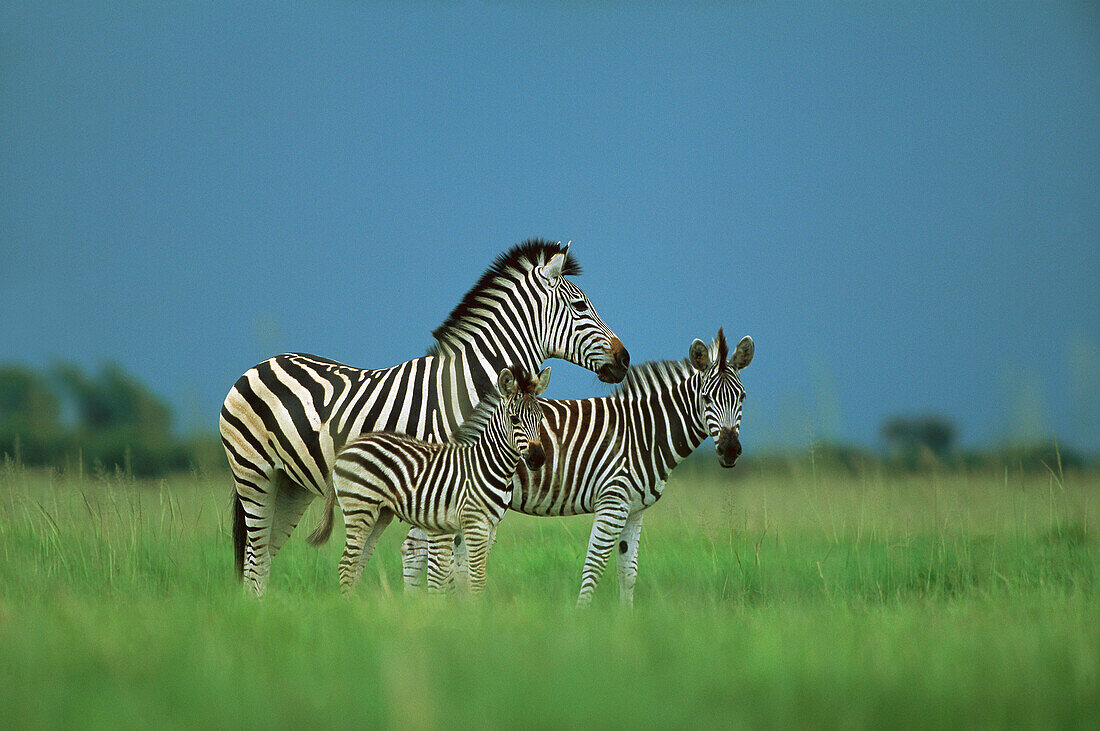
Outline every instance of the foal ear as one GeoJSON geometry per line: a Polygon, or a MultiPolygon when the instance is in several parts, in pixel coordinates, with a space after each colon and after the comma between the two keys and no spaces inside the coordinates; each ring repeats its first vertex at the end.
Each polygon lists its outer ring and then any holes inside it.
{"type": "Polygon", "coordinates": [[[754,355],[754,343],[751,337],[746,335],[742,338],[729,362],[736,369],[740,370],[747,366],[752,362],[754,355]]]}
{"type": "Polygon", "coordinates": [[[541,269],[541,275],[550,282],[552,282],[561,276],[565,264],[566,252],[561,252],[553,256],[541,269]]]}
{"type": "Polygon", "coordinates": [[[711,362],[708,346],[701,339],[696,339],[690,344],[688,360],[691,365],[697,370],[701,372],[706,371],[711,362]]]}
{"type": "Polygon", "coordinates": [[[512,372],[507,367],[499,373],[497,384],[499,392],[504,396],[509,398],[515,395],[518,390],[518,384],[512,372]]]}
{"type": "Polygon", "coordinates": [[[551,368],[548,366],[538,374],[538,382],[534,394],[535,396],[539,396],[546,391],[550,380],[551,368]]]}

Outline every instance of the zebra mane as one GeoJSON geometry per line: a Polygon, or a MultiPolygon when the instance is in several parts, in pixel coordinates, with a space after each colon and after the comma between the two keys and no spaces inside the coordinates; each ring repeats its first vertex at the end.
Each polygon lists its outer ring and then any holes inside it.
{"type": "MultiPolygon", "coordinates": [[[[472,309],[478,306],[480,296],[500,278],[510,278],[546,264],[556,254],[565,252],[567,248],[560,243],[534,238],[514,246],[498,256],[475,284],[455,307],[445,321],[431,333],[436,342],[428,349],[427,356],[440,356],[442,348],[462,331],[462,325],[470,318],[472,309]]],[[[572,256],[567,254],[562,271],[563,276],[581,275],[581,268],[572,256]]]]}
{"type": "Polygon", "coordinates": [[[624,380],[615,389],[612,395],[616,397],[646,396],[661,391],[664,386],[683,381],[696,371],[685,358],[677,361],[668,360],[648,361],[636,366],[631,366],[624,380]]]}
{"type": "MultiPolygon", "coordinates": [[[[467,446],[475,443],[482,434],[491,419],[501,400],[501,395],[494,385],[475,407],[462,423],[448,438],[448,443],[460,446],[467,446]]],[[[513,365],[509,367],[518,384],[520,392],[531,395],[535,395],[538,384],[538,378],[521,365],[513,365]]]]}
{"type": "MultiPolygon", "coordinates": [[[[624,380],[616,388],[612,395],[616,397],[646,396],[659,392],[663,387],[684,381],[696,371],[686,358],[682,360],[667,360],[649,361],[630,367],[624,380]]],[[[718,337],[707,346],[712,362],[717,358],[723,358],[723,363],[729,351],[723,334],[720,329],[718,337]]]]}
{"type": "Polygon", "coordinates": [[[729,356],[728,345],[722,327],[718,332],[716,341],[711,348],[713,360],[714,356],[714,345],[717,345],[717,357],[719,364],[718,372],[721,373],[725,371],[728,365],[728,360],[729,356]]]}
{"type": "Polygon", "coordinates": [[[476,442],[484,431],[501,400],[501,396],[496,389],[492,388],[479,402],[458,428],[450,434],[447,440],[449,444],[460,446],[467,446],[476,442]]]}

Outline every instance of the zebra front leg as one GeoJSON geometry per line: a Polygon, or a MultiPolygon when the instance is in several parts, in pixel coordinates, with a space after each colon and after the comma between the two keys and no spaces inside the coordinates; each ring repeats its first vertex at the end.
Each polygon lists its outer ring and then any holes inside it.
{"type": "Polygon", "coordinates": [[[458,593],[466,593],[469,589],[469,568],[467,546],[462,533],[456,533],[454,539],[454,564],[453,587],[458,593]]]}
{"type": "MultiPolygon", "coordinates": [[[[455,562],[455,578],[456,588],[460,591],[468,591],[469,587],[469,581],[468,558],[467,547],[460,532],[455,538],[454,560],[455,562]]],[[[490,551],[495,542],[496,536],[497,524],[492,524],[489,530],[488,543],[487,551],[490,551]]]]}
{"type": "Polygon", "coordinates": [[[346,596],[350,596],[372,554],[381,534],[392,519],[393,513],[376,503],[349,504],[341,498],[341,507],[344,512],[345,524],[345,549],[338,568],[341,592],[346,596]]]}
{"type": "Polygon", "coordinates": [[[576,605],[578,609],[590,606],[595,588],[603,574],[612,548],[622,533],[629,511],[626,499],[617,493],[605,494],[597,499],[595,507],[595,516],[582,575],[581,586],[576,605]]]}
{"type": "Polygon", "coordinates": [[[429,544],[427,564],[427,585],[429,593],[436,594],[450,592],[454,586],[454,533],[440,533],[429,535],[429,544]]]}
{"type": "Polygon", "coordinates": [[[427,533],[414,525],[409,532],[401,547],[404,586],[406,591],[410,593],[419,593],[425,584],[424,579],[429,553],[429,541],[427,533]]]}
{"type": "Polygon", "coordinates": [[[473,595],[480,595],[484,589],[486,577],[485,571],[488,552],[490,545],[490,534],[495,534],[495,527],[488,517],[479,516],[463,526],[463,541],[465,545],[467,558],[468,586],[469,593],[473,595]]]}
{"type": "Polygon", "coordinates": [[[623,606],[633,608],[633,595],[637,574],[637,558],[642,521],[644,514],[642,510],[631,513],[628,517],[621,534],[618,549],[618,570],[620,601],[623,606]]]}

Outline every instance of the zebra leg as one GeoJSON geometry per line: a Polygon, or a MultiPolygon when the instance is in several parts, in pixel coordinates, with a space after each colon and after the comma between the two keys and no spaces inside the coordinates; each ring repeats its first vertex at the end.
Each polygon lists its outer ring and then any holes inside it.
{"type": "Polygon", "coordinates": [[[259,474],[242,475],[235,468],[234,473],[235,490],[243,513],[243,545],[237,549],[242,551],[241,564],[241,578],[245,593],[257,597],[264,597],[271,566],[271,555],[269,543],[275,504],[274,495],[277,489],[276,477],[259,474]]]}
{"type": "Polygon", "coordinates": [[[291,481],[285,474],[281,475],[275,495],[274,513],[270,539],[270,555],[274,557],[296,527],[303,514],[316,496],[316,494],[291,481]]]}
{"type": "MultiPolygon", "coordinates": [[[[463,534],[458,533],[455,539],[454,559],[455,563],[455,584],[458,591],[468,591],[470,587],[469,576],[469,559],[467,546],[463,538],[463,534]]],[[[492,524],[489,529],[487,547],[486,552],[490,551],[495,543],[497,526],[492,524]]]]}
{"type": "Polygon", "coordinates": [[[643,511],[639,510],[629,515],[620,536],[618,555],[618,569],[620,601],[623,606],[633,608],[633,593],[636,581],[637,571],[637,558],[642,520],[644,515],[643,511]]]}
{"type": "Polygon", "coordinates": [[[458,591],[464,593],[469,590],[469,563],[468,548],[462,533],[455,534],[454,549],[454,588],[458,591]]]}
{"type": "Polygon", "coordinates": [[[616,493],[604,492],[595,502],[595,516],[584,566],[582,572],[581,586],[576,605],[579,609],[590,606],[595,588],[602,576],[612,548],[621,534],[629,512],[629,508],[625,497],[616,493]]]}
{"type": "Polygon", "coordinates": [[[393,514],[388,511],[383,511],[379,503],[356,499],[341,495],[341,507],[344,511],[345,527],[345,549],[338,566],[339,582],[342,593],[346,596],[350,595],[373,551],[381,531],[389,522],[393,514]]]}
{"type": "Polygon", "coordinates": [[[495,533],[494,527],[489,519],[480,517],[463,526],[463,541],[467,553],[468,590],[471,595],[478,595],[483,592],[485,584],[485,570],[490,542],[490,534],[495,533]]]}
{"type": "Polygon", "coordinates": [[[447,592],[453,589],[454,567],[454,533],[439,533],[429,535],[429,544],[427,568],[427,582],[428,592],[435,594],[447,592]]]}
{"type": "Polygon", "coordinates": [[[429,540],[426,532],[413,525],[401,546],[404,586],[406,591],[410,593],[419,593],[423,587],[429,551],[429,540]]]}

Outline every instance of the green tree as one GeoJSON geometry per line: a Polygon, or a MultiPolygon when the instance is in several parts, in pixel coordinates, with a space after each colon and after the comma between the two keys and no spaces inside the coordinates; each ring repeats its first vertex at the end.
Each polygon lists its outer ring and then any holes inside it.
{"type": "Polygon", "coordinates": [[[881,428],[881,434],[887,445],[889,452],[894,456],[909,460],[922,458],[930,455],[942,460],[951,455],[954,449],[957,432],[954,424],[947,419],[937,415],[923,415],[914,417],[904,416],[894,417],[886,421],[881,428]]]}
{"type": "Polygon", "coordinates": [[[41,464],[52,458],[59,450],[64,430],[60,420],[60,401],[51,389],[47,380],[32,370],[18,365],[0,365],[0,454],[31,464],[41,464]]]}

